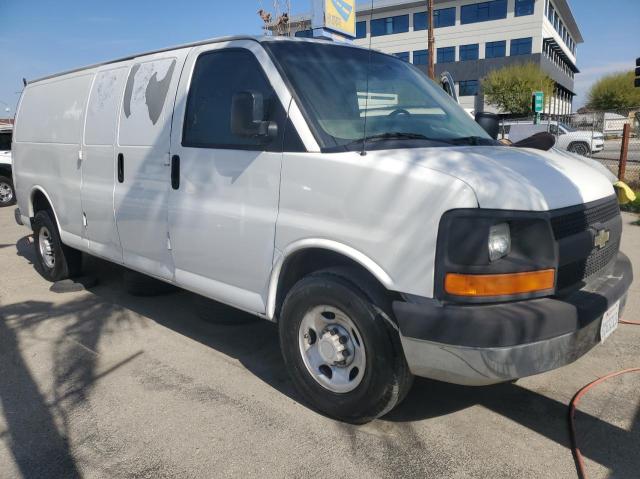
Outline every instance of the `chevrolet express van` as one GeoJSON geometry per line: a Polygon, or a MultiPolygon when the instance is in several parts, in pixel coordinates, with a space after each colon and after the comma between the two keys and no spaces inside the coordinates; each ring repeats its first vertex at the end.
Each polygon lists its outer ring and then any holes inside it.
{"type": "Polygon", "coordinates": [[[488,385],[540,373],[571,363],[603,340],[616,328],[632,278],[631,262],[619,251],[623,223],[610,180],[568,154],[507,147],[496,142],[436,84],[408,63],[389,55],[325,41],[300,39],[232,37],[139,55],[30,82],[21,97],[14,133],[14,174],[19,208],[17,220],[33,229],[38,268],[47,280],[57,281],[80,273],[82,251],[279,323],[281,352],[301,397],[323,413],[349,422],[363,422],[387,413],[404,398],[416,375],[464,385],[488,385]]]}

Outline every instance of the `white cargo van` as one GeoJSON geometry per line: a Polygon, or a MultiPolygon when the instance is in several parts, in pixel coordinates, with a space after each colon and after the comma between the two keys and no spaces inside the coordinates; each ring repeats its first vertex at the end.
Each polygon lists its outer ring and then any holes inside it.
{"type": "Polygon", "coordinates": [[[204,42],[127,58],[34,81],[25,88],[17,113],[14,141],[14,172],[19,206],[18,221],[33,229],[38,266],[45,278],[54,281],[78,274],[83,251],[279,323],[281,350],[300,396],[324,413],[347,421],[362,422],[386,413],[403,399],[416,375],[467,385],[487,385],[539,373],[571,363],[609,335],[617,325],[632,278],[631,262],[619,251],[623,223],[610,180],[570,155],[502,146],[492,139],[438,86],[412,66],[392,56],[331,42],[297,39],[235,37],[204,42]]]}
{"type": "Polygon", "coordinates": [[[12,156],[11,152],[12,134],[12,126],[4,126],[0,125],[0,207],[9,206],[15,204],[15,197],[12,176],[12,156]]]}

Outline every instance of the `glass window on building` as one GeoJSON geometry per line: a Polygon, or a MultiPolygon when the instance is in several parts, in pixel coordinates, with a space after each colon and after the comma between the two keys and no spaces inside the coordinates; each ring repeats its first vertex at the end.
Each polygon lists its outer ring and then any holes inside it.
{"type": "Polygon", "coordinates": [[[359,21],[361,22],[356,22],[356,38],[360,39],[362,38],[366,38],[367,32],[367,28],[366,21],[359,21]]]}
{"type": "Polygon", "coordinates": [[[409,15],[401,15],[397,16],[371,20],[370,25],[371,36],[380,36],[401,33],[407,32],[409,28],[409,15]]]}
{"type": "Polygon", "coordinates": [[[467,80],[459,82],[459,96],[473,96],[478,95],[478,90],[479,86],[478,84],[478,80],[467,80]]]}
{"type": "Polygon", "coordinates": [[[455,47],[444,47],[437,49],[437,63],[444,63],[455,62],[455,47]]]}
{"type": "Polygon", "coordinates": [[[506,40],[501,41],[487,42],[485,45],[485,58],[500,58],[506,56],[506,40]]]}
{"type": "Polygon", "coordinates": [[[554,7],[551,5],[549,6],[548,15],[548,19],[552,24],[554,23],[555,13],[554,7]]]}
{"type": "Polygon", "coordinates": [[[459,50],[459,61],[473,60],[477,60],[479,57],[479,44],[470,44],[468,45],[460,45],[459,50]]]}
{"type": "Polygon", "coordinates": [[[456,17],[456,7],[447,8],[434,10],[434,28],[446,27],[455,25],[456,17]]]}
{"type": "Polygon", "coordinates": [[[532,15],[534,12],[534,0],[515,0],[515,17],[521,16],[532,15]]]}
{"type": "Polygon", "coordinates": [[[399,58],[404,61],[409,62],[410,58],[410,53],[407,51],[403,52],[401,52],[393,53],[393,55],[399,58]]]}
{"type": "Polygon", "coordinates": [[[461,24],[465,24],[502,19],[506,18],[507,10],[507,0],[494,0],[490,1],[468,5],[463,5],[461,8],[461,24]]]}
{"type": "Polygon", "coordinates": [[[305,38],[309,38],[313,37],[313,30],[311,29],[308,29],[304,30],[300,30],[294,33],[295,37],[305,38]]]}
{"type": "Polygon", "coordinates": [[[532,37],[527,37],[529,38],[513,39],[511,40],[510,55],[512,56],[532,54],[532,37]]]}
{"type": "MultiPolygon", "coordinates": [[[[434,16],[433,20],[434,24],[434,28],[446,27],[455,25],[456,14],[456,10],[455,6],[450,8],[438,9],[434,10],[434,16]]],[[[428,19],[427,12],[419,12],[414,14],[414,31],[427,30],[428,28],[428,19]]]]}
{"type": "Polygon", "coordinates": [[[428,50],[418,50],[413,52],[413,64],[416,65],[427,65],[428,63],[428,50]]]}
{"type": "Polygon", "coordinates": [[[416,31],[427,30],[428,26],[428,19],[427,12],[419,12],[414,14],[414,19],[413,17],[414,25],[414,31],[416,31]]]}

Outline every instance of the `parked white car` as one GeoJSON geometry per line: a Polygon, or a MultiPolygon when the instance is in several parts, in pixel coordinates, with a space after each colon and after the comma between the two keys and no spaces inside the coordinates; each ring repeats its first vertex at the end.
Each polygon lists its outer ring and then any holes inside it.
{"type": "Polygon", "coordinates": [[[24,90],[17,113],[14,140],[14,174],[19,207],[16,219],[33,230],[37,266],[47,280],[58,281],[80,273],[82,251],[277,322],[284,361],[302,398],[327,415],[351,422],[363,422],[387,413],[405,397],[415,375],[466,385],[499,383],[557,368],[574,361],[606,338],[617,326],[633,276],[629,260],[619,250],[623,224],[611,182],[584,162],[559,152],[505,147],[494,140],[436,84],[402,59],[353,46],[303,39],[232,37],[139,55],[30,82],[24,90]]]}
{"type": "Polygon", "coordinates": [[[604,136],[601,132],[581,131],[561,122],[553,121],[544,121],[537,125],[530,121],[505,121],[501,129],[502,135],[500,136],[515,142],[517,142],[534,134],[544,131],[548,131],[556,137],[556,148],[569,151],[584,156],[589,156],[604,150],[604,136]]]}
{"type": "Polygon", "coordinates": [[[0,127],[0,207],[3,207],[15,204],[15,198],[12,175],[12,156],[11,152],[12,134],[12,127],[0,127]]]}

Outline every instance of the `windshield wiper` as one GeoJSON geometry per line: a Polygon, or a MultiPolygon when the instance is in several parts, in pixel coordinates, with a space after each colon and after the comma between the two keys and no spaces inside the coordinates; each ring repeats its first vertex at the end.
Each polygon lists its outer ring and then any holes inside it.
{"type": "Polygon", "coordinates": [[[495,145],[496,141],[495,140],[482,137],[478,136],[470,136],[466,137],[463,137],[447,139],[449,140],[447,141],[454,145],[469,145],[473,146],[486,145],[495,145]]]}
{"type": "Polygon", "coordinates": [[[356,144],[363,143],[364,141],[369,142],[392,140],[422,140],[436,142],[447,142],[446,140],[428,137],[419,133],[401,132],[387,132],[378,134],[354,140],[346,144],[345,146],[350,146],[356,144]]]}

